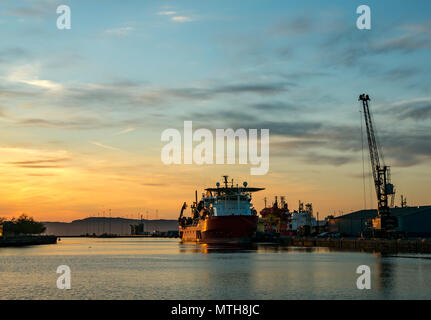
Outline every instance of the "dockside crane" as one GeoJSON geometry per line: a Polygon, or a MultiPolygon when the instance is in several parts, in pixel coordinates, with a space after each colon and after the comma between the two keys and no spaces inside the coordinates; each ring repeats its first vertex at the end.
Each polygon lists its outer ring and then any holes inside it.
{"type": "Polygon", "coordinates": [[[390,215],[389,196],[395,196],[394,187],[391,182],[390,167],[385,165],[382,156],[379,152],[380,149],[377,143],[376,136],[369,106],[370,97],[366,94],[361,94],[358,100],[362,102],[363,111],[364,115],[368,141],[372,172],[377,196],[377,216],[367,223],[367,229],[365,233],[374,237],[391,237],[398,225],[397,217],[390,215]]]}

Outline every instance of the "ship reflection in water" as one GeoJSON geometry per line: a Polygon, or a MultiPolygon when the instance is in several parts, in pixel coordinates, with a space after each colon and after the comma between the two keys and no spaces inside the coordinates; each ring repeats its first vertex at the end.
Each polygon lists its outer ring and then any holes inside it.
{"type": "Polygon", "coordinates": [[[319,252],[323,252],[338,251],[334,248],[330,248],[302,247],[294,247],[282,246],[275,244],[269,243],[265,244],[265,243],[260,244],[252,243],[232,243],[222,244],[224,243],[216,244],[201,244],[183,243],[179,243],[179,249],[181,253],[201,253],[205,254],[218,253],[224,253],[228,254],[235,253],[271,253],[294,252],[313,252],[317,251],[319,252]]]}
{"type": "Polygon", "coordinates": [[[238,245],[181,243],[178,239],[136,238],[114,238],[110,239],[86,238],[62,238],[58,245],[51,245],[20,248],[0,248],[0,274],[1,278],[0,295],[2,299],[213,299],[428,299],[431,295],[431,255],[420,255],[386,256],[378,254],[342,251],[326,248],[285,247],[272,244],[258,244],[238,245]],[[58,290],[56,286],[56,268],[64,263],[71,268],[72,290],[58,290]],[[358,290],[356,286],[356,268],[361,265],[368,265],[371,269],[371,290],[358,290]]]}
{"type": "Polygon", "coordinates": [[[191,244],[179,243],[179,249],[181,253],[201,253],[205,254],[218,253],[242,253],[253,252],[257,251],[257,245],[251,243],[247,244],[247,243],[243,244],[239,243],[240,244],[191,244]]]}

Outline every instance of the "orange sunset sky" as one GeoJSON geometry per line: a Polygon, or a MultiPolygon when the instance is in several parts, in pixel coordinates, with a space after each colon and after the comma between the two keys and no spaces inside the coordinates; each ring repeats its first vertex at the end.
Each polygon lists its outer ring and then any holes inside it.
{"type": "Polygon", "coordinates": [[[374,21],[372,30],[362,32],[356,28],[356,1],[334,1],[326,8],[294,1],[276,1],[270,6],[265,6],[266,1],[235,2],[227,1],[185,1],[170,3],[155,1],[137,1],[124,5],[116,1],[106,1],[102,7],[86,1],[64,1],[72,10],[72,30],[56,29],[56,0],[30,1],[5,1],[0,12],[0,129],[0,217],[15,217],[24,212],[41,221],[70,221],[113,211],[111,216],[177,219],[183,201],[193,202],[195,189],[200,194],[205,187],[212,187],[226,174],[240,184],[246,180],[250,186],[267,188],[254,195],[253,203],[258,211],[263,208],[265,196],[270,203],[275,195],[286,197],[291,209],[296,209],[299,200],[312,203],[320,218],[376,206],[374,188],[370,179],[368,148],[362,149],[359,93],[368,93],[372,99],[371,107],[387,164],[392,167],[392,179],[397,191],[396,205],[401,194],[406,196],[409,205],[430,205],[429,192],[431,149],[431,83],[430,78],[431,42],[428,4],[415,5],[414,9],[404,8],[402,3],[393,4],[393,15],[388,16],[384,3],[372,3],[374,21]],[[194,128],[270,129],[270,171],[264,176],[250,176],[250,165],[164,165],[161,160],[161,133],[168,128],[182,129],[185,120],[193,121],[194,128]],[[365,198],[364,193],[363,163],[365,170],[365,198]]]}

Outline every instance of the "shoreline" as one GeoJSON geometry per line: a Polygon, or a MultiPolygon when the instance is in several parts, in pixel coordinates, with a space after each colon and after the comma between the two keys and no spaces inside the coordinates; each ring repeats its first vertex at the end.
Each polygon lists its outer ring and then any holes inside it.
{"type": "Polygon", "coordinates": [[[431,253],[431,242],[424,240],[406,240],[368,239],[330,239],[308,238],[280,238],[277,243],[288,246],[303,247],[322,247],[351,250],[356,251],[376,252],[387,253],[431,253]]]}
{"type": "Polygon", "coordinates": [[[18,237],[13,237],[1,238],[0,241],[0,247],[17,247],[26,246],[37,245],[56,244],[57,242],[58,237],[56,236],[16,236],[18,237]]]}
{"type": "MultiPolygon", "coordinates": [[[[354,251],[376,252],[387,253],[431,253],[431,242],[424,239],[409,240],[401,239],[396,240],[380,239],[331,239],[282,237],[280,238],[265,239],[268,241],[259,241],[259,239],[252,239],[251,244],[265,243],[288,247],[321,247],[345,250],[354,251]]],[[[176,237],[137,235],[121,235],[104,237],[72,236],[60,236],[47,235],[43,236],[26,236],[12,237],[0,239],[0,247],[16,247],[36,245],[55,244],[63,238],[91,238],[95,239],[120,238],[142,238],[179,239],[176,237]]]]}

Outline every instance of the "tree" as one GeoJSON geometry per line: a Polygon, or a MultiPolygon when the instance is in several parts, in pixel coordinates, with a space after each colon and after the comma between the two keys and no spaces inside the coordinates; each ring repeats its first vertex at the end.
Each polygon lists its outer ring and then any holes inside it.
{"type": "Polygon", "coordinates": [[[46,228],[42,223],[34,221],[34,219],[23,214],[17,219],[14,218],[9,221],[4,222],[4,233],[15,234],[15,235],[22,234],[26,235],[33,234],[39,234],[45,232],[46,228]]]}
{"type": "Polygon", "coordinates": [[[0,238],[4,237],[3,236],[3,226],[6,219],[1,217],[0,218],[0,238]]]}

